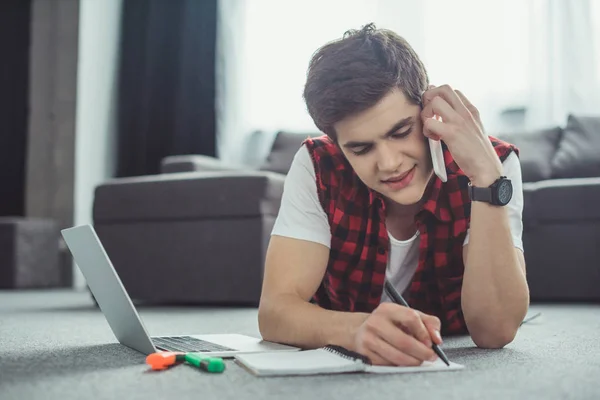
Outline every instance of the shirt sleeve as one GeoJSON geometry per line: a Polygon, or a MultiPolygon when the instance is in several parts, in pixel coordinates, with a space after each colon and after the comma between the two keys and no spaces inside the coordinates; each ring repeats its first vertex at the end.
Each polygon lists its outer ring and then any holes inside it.
{"type": "MultiPolygon", "coordinates": [[[[510,228],[514,246],[522,250],[523,251],[522,235],[523,227],[522,217],[523,207],[523,195],[522,174],[520,162],[515,152],[511,152],[511,154],[507,157],[503,163],[503,170],[506,177],[511,180],[513,190],[513,194],[509,203],[505,206],[508,212],[510,228]]],[[[464,243],[465,246],[469,241],[470,235],[470,230],[468,230],[464,243]]]]}
{"type": "Polygon", "coordinates": [[[315,171],[307,148],[303,144],[295,155],[285,180],[283,193],[280,208],[271,234],[320,243],[329,248],[331,243],[331,233],[327,216],[318,198],[315,171]]]}

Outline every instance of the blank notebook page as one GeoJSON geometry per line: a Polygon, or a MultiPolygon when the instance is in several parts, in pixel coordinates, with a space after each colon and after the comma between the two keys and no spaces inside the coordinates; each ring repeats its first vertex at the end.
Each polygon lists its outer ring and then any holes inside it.
{"type": "Polygon", "coordinates": [[[297,374],[312,374],[342,372],[361,371],[364,367],[361,361],[350,360],[322,349],[315,349],[296,352],[284,353],[264,353],[244,354],[236,355],[236,359],[248,368],[258,375],[297,374]]]}
{"type": "Polygon", "coordinates": [[[425,362],[420,366],[415,367],[373,366],[365,364],[359,360],[355,360],[321,349],[294,352],[240,354],[235,356],[238,362],[255,374],[261,376],[330,374],[334,373],[357,372],[363,371],[371,373],[400,373],[446,371],[450,371],[464,368],[465,366],[451,362],[447,367],[440,358],[434,362],[425,362]]]}
{"type": "Polygon", "coordinates": [[[422,372],[447,371],[463,369],[465,365],[458,364],[451,361],[448,367],[439,357],[435,362],[425,361],[419,366],[386,366],[370,365],[366,367],[366,372],[375,373],[401,373],[422,372]]]}

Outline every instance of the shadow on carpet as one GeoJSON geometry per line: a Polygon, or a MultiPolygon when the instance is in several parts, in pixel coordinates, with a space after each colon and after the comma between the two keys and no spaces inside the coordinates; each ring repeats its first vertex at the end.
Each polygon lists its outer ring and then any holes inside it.
{"type": "Polygon", "coordinates": [[[145,364],[145,355],[130,349],[120,344],[104,344],[100,345],[76,347],[51,348],[25,352],[11,353],[10,350],[4,352],[0,364],[0,374],[4,383],[13,382],[34,381],[39,378],[50,378],[66,376],[72,377],[78,373],[98,372],[104,370],[112,370],[145,364]]]}

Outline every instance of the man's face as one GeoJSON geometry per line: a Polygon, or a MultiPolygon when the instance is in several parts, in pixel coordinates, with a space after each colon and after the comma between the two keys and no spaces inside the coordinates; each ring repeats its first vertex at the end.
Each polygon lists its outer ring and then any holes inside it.
{"type": "Polygon", "coordinates": [[[388,94],[376,105],[365,111],[347,118],[335,124],[335,128],[339,145],[357,175],[367,186],[400,205],[410,205],[419,202],[432,175],[433,169],[427,138],[422,134],[421,107],[408,102],[403,92],[397,89],[388,94]]]}

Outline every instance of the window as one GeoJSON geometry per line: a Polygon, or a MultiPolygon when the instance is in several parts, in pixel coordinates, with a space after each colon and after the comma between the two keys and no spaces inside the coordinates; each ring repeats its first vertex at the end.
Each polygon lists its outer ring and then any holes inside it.
{"type": "MultiPolygon", "coordinates": [[[[559,93],[582,84],[564,69],[574,57],[586,64],[593,62],[580,57],[591,50],[589,39],[583,40],[580,46],[564,46],[564,36],[577,43],[580,37],[589,38],[589,28],[578,29],[591,6],[594,21],[586,21],[596,27],[600,26],[600,1],[570,3],[545,0],[510,0],[496,1],[462,0],[447,1],[441,0],[306,0],[300,1],[253,0],[245,2],[244,23],[239,35],[243,40],[243,61],[239,65],[243,82],[237,93],[242,98],[245,135],[255,130],[276,131],[281,129],[303,132],[316,132],[315,127],[306,110],[302,95],[308,63],[315,50],[327,42],[341,37],[346,30],[360,27],[374,21],[378,27],[392,29],[408,40],[426,64],[432,84],[447,83],[463,92],[479,109],[488,132],[522,129],[525,125],[525,113],[536,121],[563,123],[565,112],[577,104],[559,93]],[[564,105],[557,108],[551,101],[565,97],[564,105]],[[572,34],[574,24],[579,31],[572,34]]],[[[600,66],[600,29],[595,28],[595,63],[600,66]]],[[[596,68],[585,79],[600,82],[600,68],[596,68]]]]}

